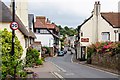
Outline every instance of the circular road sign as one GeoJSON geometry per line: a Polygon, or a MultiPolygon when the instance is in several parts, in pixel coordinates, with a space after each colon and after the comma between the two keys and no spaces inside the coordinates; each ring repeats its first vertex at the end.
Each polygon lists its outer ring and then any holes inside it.
{"type": "Polygon", "coordinates": [[[13,22],[10,24],[10,28],[13,30],[17,30],[19,26],[17,22],[13,22]]]}

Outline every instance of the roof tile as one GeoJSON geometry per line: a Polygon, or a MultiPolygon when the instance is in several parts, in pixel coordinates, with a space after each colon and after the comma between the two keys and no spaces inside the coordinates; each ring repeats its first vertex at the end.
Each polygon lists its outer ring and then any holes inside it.
{"type": "Polygon", "coordinates": [[[110,26],[111,25],[115,28],[120,28],[120,13],[109,12],[107,13],[101,13],[101,15],[109,24],[110,22],[110,26]]]}

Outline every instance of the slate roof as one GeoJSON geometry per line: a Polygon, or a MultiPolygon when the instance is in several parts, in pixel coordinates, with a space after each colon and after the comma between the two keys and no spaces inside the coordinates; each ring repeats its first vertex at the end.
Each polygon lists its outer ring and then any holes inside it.
{"type": "MultiPolygon", "coordinates": [[[[2,9],[0,9],[0,22],[6,23],[7,22],[12,22],[12,14],[10,10],[4,3],[0,1],[0,7],[2,4],[2,9]]],[[[18,28],[25,36],[29,37],[30,35],[26,28],[22,22],[18,17],[16,14],[15,19],[15,21],[18,22],[19,26],[19,28],[18,28]]]]}
{"type": "MultiPolygon", "coordinates": [[[[34,26],[34,14],[28,14],[29,26],[29,28],[32,28],[34,26]],[[33,26],[32,25],[33,22],[33,26]]],[[[35,34],[29,29],[30,37],[35,38],[36,38],[35,34]]]]}
{"type": "Polygon", "coordinates": [[[30,37],[35,38],[36,38],[35,34],[30,30],[29,31],[30,37]]]}
{"type": "Polygon", "coordinates": [[[29,28],[32,28],[31,24],[33,23],[33,27],[34,25],[34,14],[28,14],[29,26],[29,28]]]}

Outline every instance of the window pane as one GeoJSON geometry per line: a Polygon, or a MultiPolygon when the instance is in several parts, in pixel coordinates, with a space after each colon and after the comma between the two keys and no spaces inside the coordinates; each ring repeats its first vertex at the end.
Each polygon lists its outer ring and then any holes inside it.
{"type": "Polygon", "coordinates": [[[40,32],[41,33],[50,33],[45,29],[41,29],[40,32]]]}
{"type": "Polygon", "coordinates": [[[102,35],[102,40],[104,41],[108,41],[110,36],[109,33],[110,32],[103,32],[102,35]]]}

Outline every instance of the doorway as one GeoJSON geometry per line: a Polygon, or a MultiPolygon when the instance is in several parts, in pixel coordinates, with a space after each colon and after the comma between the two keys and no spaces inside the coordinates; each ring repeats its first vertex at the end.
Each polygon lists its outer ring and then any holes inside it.
{"type": "Polygon", "coordinates": [[[83,61],[87,59],[85,59],[86,53],[86,46],[82,46],[81,49],[81,60],[83,61]]]}

